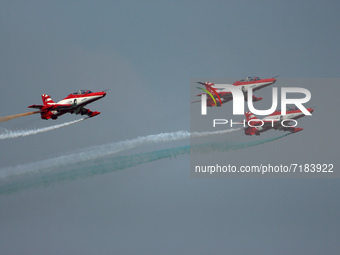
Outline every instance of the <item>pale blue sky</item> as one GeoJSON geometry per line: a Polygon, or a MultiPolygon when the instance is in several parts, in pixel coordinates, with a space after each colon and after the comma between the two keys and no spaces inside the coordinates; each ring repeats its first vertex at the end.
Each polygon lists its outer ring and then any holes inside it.
{"type": "MultiPolygon", "coordinates": [[[[97,117],[72,126],[38,135],[0,141],[0,168],[45,159],[95,145],[119,141],[145,135],[189,129],[190,79],[200,77],[224,78],[233,77],[243,78],[248,75],[311,78],[339,77],[340,38],[338,28],[340,3],[335,1],[116,1],[0,1],[0,8],[0,117],[25,112],[28,105],[41,103],[41,94],[48,93],[56,102],[75,90],[86,88],[95,91],[109,89],[107,97],[88,106],[103,113],[97,117]]],[[[5,254],[108,254],[205,254],[209,253],[242,254],[339,254],[339,227],[338,180],[248,180],[199,180],[190,178],[189,157],[184,156],[169,160],[163,160],[118,172],[0,197],[0,245],[5,254]]],[[[310,89],[320,109],[315,119],[321,121],[331,120],[321,137],[322,127],[308,126],[312,120],[302,120],[305,130],[294,138],[230,153],[226,157],[240,157],[251,154],[257,161],[265,152],[274,155],[276,150],[295,156],[292,143],[306,148],[305,159],[309,159],[318,152],[325,154],[319,159],[336,160],[335,153],[338,149],[334,106],[339,88],[320,84],[333,92],[330,96],[314,83],[310,89]]],[[[53,122],[41,120],[39,116],[30,116],[1,124],[0,129],[27,129],[58,124],[78,118],[72,114],[53,122]]],[[[150,151],[156,148],[150,146],[141,150],[150,151]]],[[[268,92],[259,91],[256,95],[261,96],[268,92]]]]}

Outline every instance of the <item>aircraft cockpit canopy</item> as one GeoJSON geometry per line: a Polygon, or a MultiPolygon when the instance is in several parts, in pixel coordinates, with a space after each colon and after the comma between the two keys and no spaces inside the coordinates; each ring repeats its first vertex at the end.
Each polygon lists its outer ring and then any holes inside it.
{"type": "Polygon", "coordinates": [[[256,81],[260,80],[260,78],[259,77],[251,76],[250,77],[246,77],[245,79],[240,80],[241,82],[256,81]]]}
{"type": "Polygon", "coordinates": [[[250,77],[246,77],[246,81],[256,81],[261,79],[258,77],[252,76],[250,77]]]}
{"type": "Polygon", "coordinates": [[[93,92],[89,90],[88,90],[80,90],[71,94],[76,95],[80,95],[89,94],[93,92]]]}

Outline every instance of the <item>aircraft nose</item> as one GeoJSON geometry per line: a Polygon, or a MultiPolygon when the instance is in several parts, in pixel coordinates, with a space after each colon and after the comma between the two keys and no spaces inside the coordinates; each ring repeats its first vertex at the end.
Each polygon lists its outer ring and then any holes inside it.
{"type": "Polygon", "coordinates": [[[103,97],[107,96],[106,95],[106,92],[103,92],[102,98],[103,97]]]}
{"type": "Polygon", "coordinates": [[[314,109],[313,108],[309,108],[308,111],[311,113],[313,113],[314,109]]]}
{"type": "Polygon", "coordinates": [[[273,80],[273,83],[277,82],[276,81],[275,77],[273,80]]]}

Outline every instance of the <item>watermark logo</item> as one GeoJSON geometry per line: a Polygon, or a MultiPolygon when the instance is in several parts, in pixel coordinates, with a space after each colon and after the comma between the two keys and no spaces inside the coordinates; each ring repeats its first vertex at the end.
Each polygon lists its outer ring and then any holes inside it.
{"type": "MultiPolygon", "coordinates": [[[[197,88],[202,90],[206,92],[211,98],[214,102],[214,103],[217,107],[217,103],[215,97],[212,95],[215,95],[219,100],[221,106],[222,106],[222,102],[218,92],[217,93],[217,89],[212,86],[215,84],[208,82],[203,83],[199,82],[199,84],[205,85],[206,89],[198,87],[197,88]]],[[[206,94],[202,94],[201,96],[205,96],[205,106],[206,104],[207,99],[206,98],[206,94]]]]}
{"type": "MultiPolygon", "coordinates": [[[[296,106],[304,115],[313,115],[302,105],[307,102],[311,99],[311,95],[310,91],[304,88],[294,87],[281,87],[281,103],[282,115],[286,115],[286,107],[288,104],[292,104],[296,106]],[[287,98],[288,93],[299,93],[305,96],[302,98],[287,98]]],[[[223,84],[219,84],[218,87],[222,88],[219,92],[227,93],[231,93],[233,98],[233,115],[244,115],[244,100],[245,96],[243,91],[237,87],[233,85],[223,84]]],[[[247,101],[248,107],[250,111],[257,115],[269,115],[273,113],[277,109],[278,101],[278,88],[272,88],[272,104],[270,108],[266,110],[259,110],[254,107],[253,102],[253,88],[249,87],[247,91],[247,101]]],[[[208,93],[206,94],[201,94],[201,115],[207,115],[207,94],[214,100],[216,106],[216,101],[214,97],[211,93],[213,91],[220,101],[222,106],[222,103],[219,95],[216,89],[210,86],[211,91],[205,89],[199,88],[208,93]]]]}

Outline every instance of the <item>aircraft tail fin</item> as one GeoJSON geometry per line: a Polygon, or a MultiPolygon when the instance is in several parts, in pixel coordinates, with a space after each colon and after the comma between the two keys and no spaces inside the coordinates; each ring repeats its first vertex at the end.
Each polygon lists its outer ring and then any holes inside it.
{"type": "Polygon", "coordinates": [[[207,82],[203,82],[205,83],[201,82],[196,82],[199,84],[204,85],[207,90],[210,91],[210,92],[216,90],[212,87],[214,84],[215,83],[207,82]]]}
{"type": "Polygon", "coordinates": [[[52,98],[48,95],[44,94],[40,97],[42,97],[42,99],[44,106],[54,104],[56,103],[51,99],[52,98]]]}
{"type": "MultiPolygon", "coordinates": [[[[204,85],[206,89],[204,90],[205,89],[201,89],[205,91],[213,98],[215,95],[218,99],[221,106],[222,104],[222,102],[220,97],[218,93],[216,88],[212,86],[214,85],[214,83],[208,82],[203,82],[205,83],[200,82],[196,82],[199,84],[204,85]]],[[[215,104],[213,104],[217,106],[217,102],[216,104],[215,99],[213,99],[215,104]]]]}
{"type": "Polygon", "coordinates": [[[258,120],[258,119],[252,112],[248,111],[244,113],[246,114],[245,115],[247,122],[250,120],[258,120]]]}
{"type": "Polygon", "coordinates": [[[263,122],[256,117],[252,112],[248,111],[244,113],[246,114],[245,115],[247,122],[247,124],[252,126],[252,127],[256,126],[261,125],[261,122],[263,125],[263,122]],[[250,123],[252,124],[249,124],[250,123]]]}

